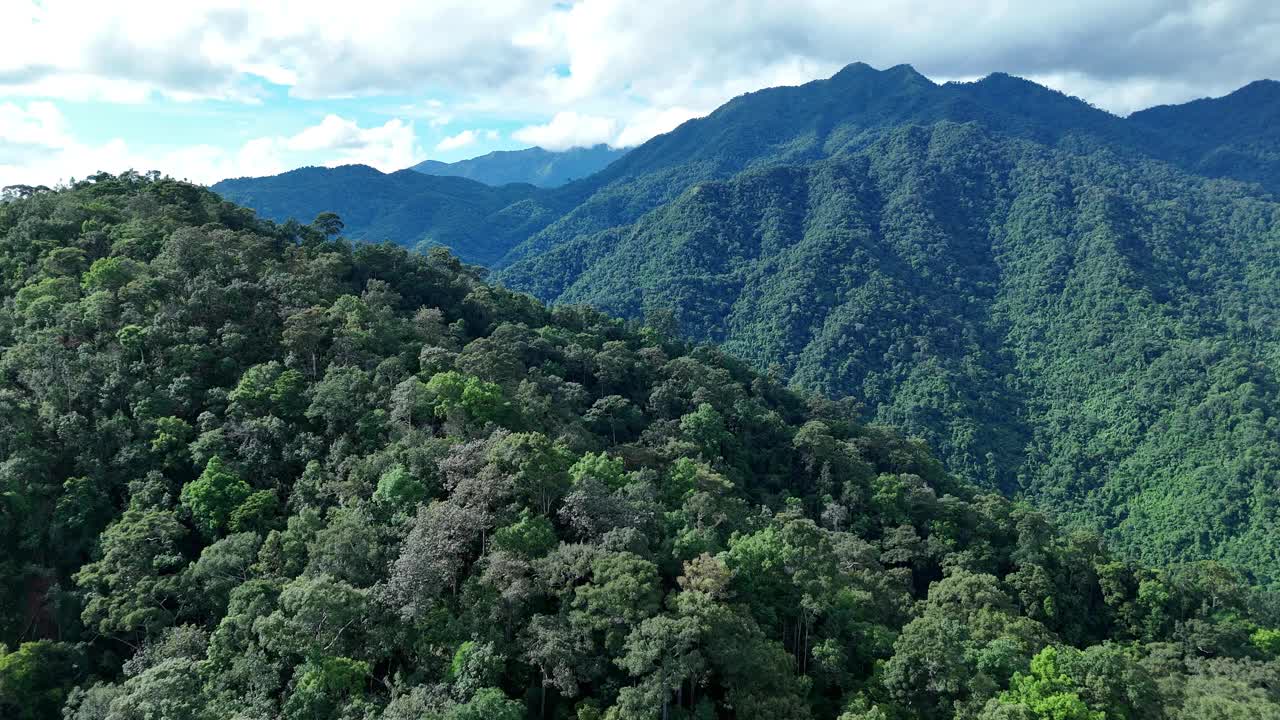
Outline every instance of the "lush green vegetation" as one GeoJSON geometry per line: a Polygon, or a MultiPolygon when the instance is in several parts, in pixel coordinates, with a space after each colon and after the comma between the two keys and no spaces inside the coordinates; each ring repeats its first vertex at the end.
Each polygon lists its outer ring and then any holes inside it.
{"type": "Polygon", "coordinates": [[[949,470],[976,482],[1029,495],[1076,523],[1107,530],[1111,541],[1155,564],[1210,556],[1248,567],[1266,579],[1280,578],[1280,442],[1280,387],[1274,373],[1280,291],[1280,206],[1249,186],[1191,176],[1156,161],[1119,161],[1111,152],[1075,153],[993,135],[974,124],[939,124],[893,131],[860,152],[811,164],[749,170],[730,181],[703,183],[633,225],[579,237],[503,270],[501,280],[557,302],[587,303],[622,316],[642,317],[655,309],[670,309],[688,336],[722,343],[731,353],[830,395],[857,397],[875,419],[924,436],[939,450],[949,470]]]}
{"type": "MultiPolygon", "coordinates": [[[[1213,557],[1243,566],[1268,583],[1280,576],[1280,445],[1275,440],[1280,386],[1275,382],[1278,210],[1272,199],[1280,187],[1280,84],[1262,80],[1227,96],[1118,117],[1024,80],[997,73],[976,83],[934,84],[905,65],[883,71],[853,64],[828,80],[748,94],[632,151],[591,178],[530,197],[501,212],[510,222],[489,228],[473,217],[454,246],[497,269],[497,280],[550,302],[584,302],[631,319],[671,309],[683,334],[725,344],[730,352],[803,387],[864,402],[870,417],[928,439],[954,474],[986,486],[1023,494],[1075,525],[1098,529],[1124,551],[1154,563],[1213,557]]],[[[278,186],[283,209],[295,201],[292,183],[266,178],[244,187],[278,186]]],[[[352,197],[381,194],[382,177],[362,178],[352,197]]],[[[314,202],[292,213],[305,218],[340,207],[314,202]]]]}
{"type": "Polygon", "coordinates": [[[497,188],[459,177],[438,177],[408,170],[387,174],[361,164],[331,168],[306,167],[268,178],[225,179],[213,188],[228,199],[254,208],[262,217],[283,222],[295,217],[307,220],[327,211],[339,214],[346,226],[343,233],[350,238],[378,241],[389,240],[410,247],[446,246],[467,262],[490,264],[501,258],[513,243],[544,227],[556,215],[549,210],[557,206],[531,185],[510,185],[497,188]]]}
{"type": "Polygon", "coordinates": [[[516,183],[526,183],[541,187],[558,187],[575,180],[585,178],[601,170],[625,154],[627,150],[611,148],[605,144],[591,147],[577,148],[555,152],[536,147],[513,151],[497,151],[473,158],[450,163],[428,160],[413,166],[411,170],[430,175],[463,177],[494,186],[516,183]]]}
{"type": "Polygon", "coordinates": [[[1275,718],[1280,704],[1280,606],[1225,566],[1204,562],[1150,570],[1115,557],[1091,533],[1060,533],[1042,513],[946,474],[922,444],[858,419],[850,404],[800,396],[715,349],[671,340],[662,312],[641,328],[577,306],[551,308],[489,284],[440,249],[424,254],[336,239],[336,217],[276,227],[200,188],[149,176],[98,176],[68,189],[0,204],[0,716],[79,720],[269,718],[757,718],[922,719],[1275,718]]]}
{"type": "MultiPolygon", "coordinates": [[[[585,302],[628,318],[671,309],[683,334],[724,344],[732,353],[805,388],[860,400],[871,418],[926,438],[953,472],[968,480],[1026,496],[1077,526],[1099,529],[1123,551],[1156,563],[1215,557],[1245,567],[1267,583],[1280,577],[1280,445],[1275,440],[1280,387],[1275,380],[1277,210],[1272,198],[1280,188],[1280,83],[1259,81],[1223,98],[1153,109],[1122,119],[1025,80],[998,73],[975,83],[934,84],[905,65],[880,71],[858,63],[824,81],[748,94],[637,148],[590,178],[522,200],[503,227],[466,226],[484,252],[463,255],[496,268],[498,281],[551,302],[585,302]]],[[[279,184],[282,201],[294,197],[288,183],[267,179],[246,184],[279,184]]],[[[331,208],[315,202],[293,213],[305,218],[331,208]]],[[[352,196],[382,192],[376,177],[352,196]]]]}

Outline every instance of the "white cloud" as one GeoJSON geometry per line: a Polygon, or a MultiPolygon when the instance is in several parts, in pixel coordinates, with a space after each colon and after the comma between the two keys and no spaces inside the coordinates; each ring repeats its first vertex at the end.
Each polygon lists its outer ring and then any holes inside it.
{"type": "Polygon", "coordinates": [[[590,146],[613,141],[618,132],[618,123],[614,118],[581,114],[571,111],[558,112],[547,124],[526,126],[512,133],[514,139],[551,150],[563,150],[574,147],[590,146]]]}
{"type": "Polygon", "coordinates": [[[53,148],[71,143],[64,117],[53,103],[41,101],[28,102],[25,108],[13,102],[0,104],[0,142],[11,144],[53,148]]]}
{"type": "Polygon", "coordinates": [[[475,144],[479,138],[477,132],[473,130],[465,130],[454,135],[443,138],[436,146],[436,149],[442,151],[450,151],[460,149],[475,144]]]}
{"type": "Polygon", "coordinates": [[[426,120],[428,125],[433,128],[447,126],[453,122],[454,117],[441,100],[431,99],[424,103],[401,105],[395,111],[398,115],[426,120]]]}
{"type": "Polygon", "coordinates": [[[292,136],[257,137],[231,149],[204,144],[174,149],[136,148],[120,137],[93,146],[75,140],[63,115],[53,102],[35,101],[24,106],[10,102],[0,103],[0,184],[36,184],[53,185],[101,171],[113,172],[157,169],[177,177],[208,184],[230,177],[272,175],[300,165],[318,162],[331,166],[356,163],[369,165],[384,171],[400,170],[422,160],[422,155],[412,125],[397,119],[376,127],[362,128],[356,122],[332,115],[292,136]]]}
{"type": "MultiPolygon", "coordinates": [[[[255,159],[240,159],[243,147],[183,154],[201,173],[245,163],[266,167],[266,150],[281,160],[308,153],[324,155],[324,163],[363,162],[386,170],[409,165],[422,157],[409,119],[431,127],[519,119],[529,123],[511,136],[520,141],[556,149],[602,142],[629,147],[750,90],[828,76],[849,62],[862,60],[880,68],[907,62],[934,79],[977,77],[996,70],[1027,76],[1122,114],[1142,106],[1221,94],[1260,77],[1280,77],[1280,3],[1270,0],[1084,0],[1072,3],[1012,3],[1007,0],[906,0],[897,4],[840,0],[645,0],[487,0],[375,0],[356,4],[334,0],[183,0],[137,0],[111,4],[95,0],[0,0],[0,99],[20,99],[25,132],[51,132],[49,123],[32,114],[31,100],[138,103],[216,99],[245,103],[272,103],[266,84],[285,87],[292,97],[309,100],[385,95],[401,103],[384,126],[362,127],[335,114],[294,137],[259,139],[255,159]]],[[[103,161],[132,156],[135,137],[127,148],[104,142],[95,149],[103,161]]],[[[9,168],[23,163],[10,139],[1,161],[9,168]]],[[[492,141],[487,132],[472,130],[472,145],[492,141]]],[[[463,130],[441,141],[442,145],[467,141],[463,130]]],[[[31,154],[44,145],[24,141],[22,153],[31,154]]],[[[57,148],[75,145],[69,137],[58,137],[57,148]]]]}
{"type": "Polygon", "coordinates": [[[643,109],[625,118],[581,114],[570,111],[557,113],[548,123],[523,127],[512,133],[513,139],[552,150],[559,151],[577,147],[588,147],[604,143],[619,148],[636,146],[659,134],[668,132],[687,120],[705,115],[707,111],[701,111],[683,107],[671,107],[663,109],[651,108],[643,109]]]}
{"type": "Polygon", "coordinates": [[[850,3],[845,0],[646,0],[578,0],[567,4],[536,0],[433,0],[377,0],[356,4],[334,0],[286,0],[252,3],[242,0],[140,0],[107,4],[94,0],[11,1],[0,4],[0,26],[7,30],[0,52],[0,94],[58,98],[94,96],[136,100],[155,93],[181,99],[213,97],[255,101],[258,79],[287,86],[297,98],[416,93],[443,88],[481,103],[519,100],[521,111],[551,114],[559,109],[618,118],[643,108],[711,108],[737,93],[767,85],[811,80],[857,59],[881,67],[910,62],[930,77],[980,76],[995,70],[1062,80],[1100,104],[1180,100],[1280,74],[1280,4],[1270,0],[1082,0],[1074,3],[1010,3],[1006,0],[912,0],[902,3],[850,3]]]}
{"type": "Polygon", "coordinates": [[[684,107],[672,107],[664,109],[650,109],[642,111],[631,118],[617,135],[608,143],[615,147],[631,147],[640,144],[657,135],[671,131],[687,120],[705,115],[708,112],[694,110],[684,107]]]}
{"type": "Polygon", "coordinates": [[[293,136],[279,141],[286,150],[297,152],[324,152],[332,156],[326,164],[333,166],[347,164],[366,164],[384,171],[392,171],[405,168],[421,160],[421,152],[412,123],[406,123],[398,118],[388,121],[382,126],[362,128],[354,121],[330,113],[317,125],[305,129],[293,136]]]}

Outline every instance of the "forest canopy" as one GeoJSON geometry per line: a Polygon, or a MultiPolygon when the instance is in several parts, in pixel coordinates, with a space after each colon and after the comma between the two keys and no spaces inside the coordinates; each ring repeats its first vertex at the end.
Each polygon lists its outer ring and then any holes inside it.
{"type": "Polygon", "coordinates": [[[447,253],[343,241],[338,217],[274,225],[204,189],[152,175],[123,174],[0,203],[0,716],[75,720],[151,718],[440,718],[713,718],[922,719],[1275,718],[1280,704],[1280,605],[1232,567],[1207,561],[1147,568],[1110,552],[1095,533],[1059,530],[1046,514],[947,473],[923,443],[862,419],[853,403],[797,393],[717,349],[674,338],[659,313],[647,326],[574,305],[551,307],[494,285],[447,253]]]}
{"type": "Polygon", "coordinates": [[[1073,527],[1095,530],[1124,555],[1157,565],[1213,558],[1245,569],[1263,584],[1280,579],[1280,382],[1275,378],[1280,254],[1280,82],[1261,80],[1223,96],[1117,116],[1034,82],[997,72],[974,82],[935,83],[906,64],[880,70],[855,62],[828,79],[748,93],[641,145],[591,176],[558,188],[491,188],[453,178],[425,178],[362,167],[310,168],[272,177],[219,182],[213,189],[278,221],[335,210],[348,221],[347,236],[417,246],[451,245],[465,261],[486,264],[494,281],[552,304],[583,304],[722,348],[800,390],[860,401],[867,419],[925,439],[951,474],[1029,501],[1073,527]]]}

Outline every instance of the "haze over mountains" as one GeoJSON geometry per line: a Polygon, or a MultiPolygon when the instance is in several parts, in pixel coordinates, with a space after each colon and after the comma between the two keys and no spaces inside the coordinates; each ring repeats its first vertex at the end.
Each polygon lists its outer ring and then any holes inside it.
{"type": "Polygon", "coordinates": [[[1261,80],[1225,97],[1147,110],[1124,119],[1025,80],[997,73],[974,83],[935,84],[905,65],[881,71],[856,63],[827,80],[751,93],[644,144],[589,178],[550,190],[466,186],[468,214],[429,212],[449,178],[414,179],[408,194],[404,175],[345,168],[220,184],[214,189],[276,218],[361,207],[348,221],[353,237],[448,244],[464,259],[494,268],[498,281],[552,302],[585,302],[631,318],[669,309],[688,337],[720,343],[761,368],[775,368],[799,385],[865,401],[871,418],[919,433],[937,447],[954,473],[1011,492],[1023,492],[1082,524],[1106,529],[1118,544],[1151,560],[1227,557],[1272,577],[1280,568],[1280,548],[1269,541],[1280,522],[1275,502],[1280,450],[1269,438],[1280,400],[1268,363],[1280,337],[1275,331],[1276,190],[1280,188],[1280,84],[1261,80]],[[343,199],[319,203],[312,184],[321,178],[343,199]]]}
{"type": "Polygon", "coordinates": [[[536,147],[513,151],[497,151],[469,159],[448,163],[430,160],[415,165],[410,169],[429,175],[463,177],[490,185],[502,185],[514,183],[526,183],[541,187],[557,187],[573,180],[586,177],[597,172],[626,153],[626,149],[616,149],[602,144],[592,147],[576,148],[555,152],[536,147]]]}

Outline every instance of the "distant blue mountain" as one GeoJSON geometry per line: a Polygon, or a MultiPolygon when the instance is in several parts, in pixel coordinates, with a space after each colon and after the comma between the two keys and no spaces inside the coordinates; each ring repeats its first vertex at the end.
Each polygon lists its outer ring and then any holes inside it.
{"type": "Polygon", "coordinates": [[[470,159],[450,163],[428,160],[409,168],[426,175],[463,177],[493,186],[515,183],[525,183],[547,188],[560,186],[595,173],[626,154],[627,150],[613,148],[603,144],[592,147],[571,149],[559,153],[536,147],[513,151],[498,151],[470,159]]]}

